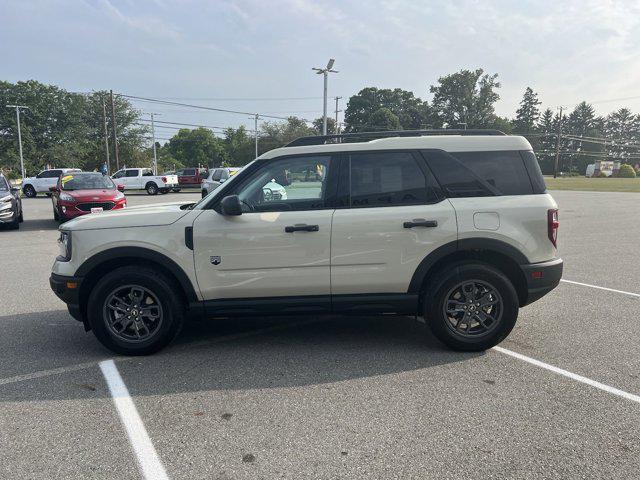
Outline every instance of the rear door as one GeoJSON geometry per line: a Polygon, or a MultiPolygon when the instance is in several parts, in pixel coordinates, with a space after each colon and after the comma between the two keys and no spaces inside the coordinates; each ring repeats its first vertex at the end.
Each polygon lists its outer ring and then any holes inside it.
{"type": "Polygon", "coordinates": [[[43,171],[37,178],[38,180],[35,186],[37,192],[49,192],[49,188],[55,186],[62,172],[62,169],[52,169],[54,170],[43,171]]]}
{"type": "Polygon", "coordinates": [[[339,206],[333,215],[331,249],[331,290],[335,302],[340,301],[336,296],[348,294],[406,293],[413,275],[421,261],[436,248],[456,240],[457,232],[455,212],[450,202],[443,197],[437,184],[423,159],[417,153],[406,151],[378,152],[346,154],[340,174],[339,206]]]}
{"type": "Polygon", "coordinates": [[[122,178],[122,182],[125,186],[125,189],[140,189],[144,187],[142,184],[142,178],[140,175],[140,169],[125,169],[124,174],[122,178]]]}
{"type": "Polygon", "coordinates": [[[336,184],[327,177],[332,174],[332,161],[329,155],[288,157],[263,162],[255,171],[226,194],[238,194],[245,212],[238,216],[225,216],[215,210],[206,210],[195,219],[193,233],[195,266],[199,288],[205,300],[277,297],[321,296],[313,301],[328,311],[330,303],[330,247],[332,208],[330,201],[330,185],[336,184]],[[275,181],[288,190],[287,200],[277,200],[266,194],[265,186],[275,181]],[[311,179],[304,172],[310,169],[315,171],[321,166],[322,176],[311,179]]]}

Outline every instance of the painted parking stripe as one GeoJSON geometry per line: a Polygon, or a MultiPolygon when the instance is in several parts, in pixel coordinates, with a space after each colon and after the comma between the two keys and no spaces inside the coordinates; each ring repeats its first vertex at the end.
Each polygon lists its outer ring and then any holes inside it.
{"type": "Polygon", "coordinates": [[[568,371],[543,362],[521,354],[495,345],[493,350],[533,365],[550,371],[557,374],[604,391],[610,394],[618,396],[637,403],[640,403],[640,396],[621,390],[588,378],[568,371]]]}
{"type": "Polygon", "coordinates": [[[638,298],[640,298],[640,294],[625,291],[604,287],[583,283],[569,280],[561,279],[561,282],[578,285],[598,289],[618,293],[624,294],[638,298]]]}
{"type": "Polygon", "coordinates": [[[126,430],[129,440],[138,460],[143,476],[147,480],[168,480],[168,476],[159,458],[126,386],[123,381],[113,360],[101,361],[99,365],[107,383],[115,405],[121,420],[126,430]]]}

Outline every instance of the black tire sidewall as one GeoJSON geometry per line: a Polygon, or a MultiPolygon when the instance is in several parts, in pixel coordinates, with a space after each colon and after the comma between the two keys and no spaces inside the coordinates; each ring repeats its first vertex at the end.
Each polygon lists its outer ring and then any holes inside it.
{"type": "Polygon", "coordinates": [[[31,198],[33,198],[38,195],[33,186],[29,185],[28,185],[23,188],[23,192],[26,197],[31,198]]]}
{"type": "Polygon", "coordinates": [[[509,279],[501,272],[490,265],[479,263],[463,263],[447,269],[439,275],[431,291],[426,293],[425,304],[425,317],[432,332],[438,339],[451,348],[464,351],[482,351],[497,345],[509,334],[515,325],[518,316],[519,304],[517,292],[509,279]],[[446,296],[451,289],[461,282],[472,279],[484,281],[496,288],[502,298],[503,306],[502,317],[498,326],[492,331],[486,335],[475,338],[468,338],[455,335],[446,324],[447,320],[443,312],[443,306],[446,296]]]}
{"type": "Polygon", "coordinates": [[[158,189],[156,185],[152,184],[148,184],[150,185],[147,185],[146,190],[149,195],[155,195],[158,193],[158,189]]]}
{"type": "Polygon", "coordinates": [[[175,292],[177,288],[169,279],[159,272],[151,269],[138,267],[121,267],[104,276],[94,287],[89,297],[87,309],[87,315],[91,328],[98,339],[106,348],[119,354],[132,355],[145,355],[153,353],[163,348],[171,342],[179,332],[183,323],[183,304],[175,292]],[[163,312],[163,318],[160,330],[153,337],[146,341],[138,343],[132,343],[119,339],[112,334],[107,326],[103,317],[103,306],[107,296],[120,285],[133,284],[142,286],[153,292],[161,304],[163,312]]]}

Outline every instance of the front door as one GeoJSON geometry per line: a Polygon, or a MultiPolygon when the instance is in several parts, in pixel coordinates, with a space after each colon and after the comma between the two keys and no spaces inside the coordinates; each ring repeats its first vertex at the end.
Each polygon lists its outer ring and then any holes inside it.
{"type": "Polygon", "coordinates": [[[194,221],[194,261],[199,288],[205,300],[315,296],[322,296],[328,310],[330,290],[330,253],[332,209],[329,204],[329,175],[332,171],[331,156],[301,156],[261,161],[253,172],[226,194],[239,196],[243,206],[243,213],[238,216],[225,216],[215,210],[206,210],[194,221]]]}

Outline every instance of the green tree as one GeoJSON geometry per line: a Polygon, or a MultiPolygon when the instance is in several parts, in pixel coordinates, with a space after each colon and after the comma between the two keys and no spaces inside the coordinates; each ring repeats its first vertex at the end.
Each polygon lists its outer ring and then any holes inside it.
{"type": "Polygon", "coordinates": [[[640,115],[633,115],[629,109],[625,108],[620,109],[611,113],[603,119],[602,131],[605,137],[611,141],[606,144],[608,154],[615,158],[619,158],[624,161],[634,154],[638,155],[640,140],[640,115]]]}
{"type": "Polygon", "coordinates": [[[473,71],[465,70],[438,78],[438,85],[430,86],[430,91],[433,95],[432,107],[439,118],[441,123],[446,125],[450,128],[460,128],[460,124],[466,124],[466,128],[485,128],[495,122],[494,104],[500,98],[496,90],[501,86],[497,79],[498,74],[488,75],[481,68],[473,71]]]}
{"type": "Polygon", "coordinates": [[[527,87],[523,96],[520,106],[516,112],[516,118],[514,122],[514,131],[518,133],[530,133],[534,131],[537,122],[540,116],[540,112],[538,107],[541,103],[538,99],[537,94],[529,87],[527,87]]]}
{"type": "MultiPolygon", "coordinates": [[[[323,130],[323,118],[319,117],[312,122],[314,131],[316,135],[321,135],[323,130]]],[[[336,123],[334,118],[328,117],[327,120],[327,134],[333,134],[337,133],[336,127],[336,123]]]]}
{"type": "Polygon", "coordinates": [[[345,113],[345,132],[358,132],[377,126],[371,120],[371,116],[383,108],[393,113],[398,119],[401,128],[410,129],[433,128],[435,120],[427,103],[414,96],[413,92],[400,89],[380,89],[373,87],[363,88],[357,95],[350,96],[345,113]]]}
{"type": "Polygon", "coordinates": [[[367,124],[365,130],[372,131],[382,131],[386,130],[388,131],[401,130],[402,128],[399,118],[389,108],[381,108],[377,110],[370,116],[367,124]]]}
{"type": "Polygon", "coordinates": [[[250,136],[243,125],[235,129],[230,127],[224,131],[224,144],[227,156],[224,162],[225,166],[244,166],[255,158],[254,147],[254,138],[250,136]]]}
{"type": "Polygon", "coordinates": [[[222,165],[228,158],[227,152],[224,140],[216,137],[211,130],[203,127],[199,127],[194,129],[181,129],[172,137],[167,146],[167,151],[176,162],[184,166],[194,167],[203,166],[212,167],[222,165]]]}

